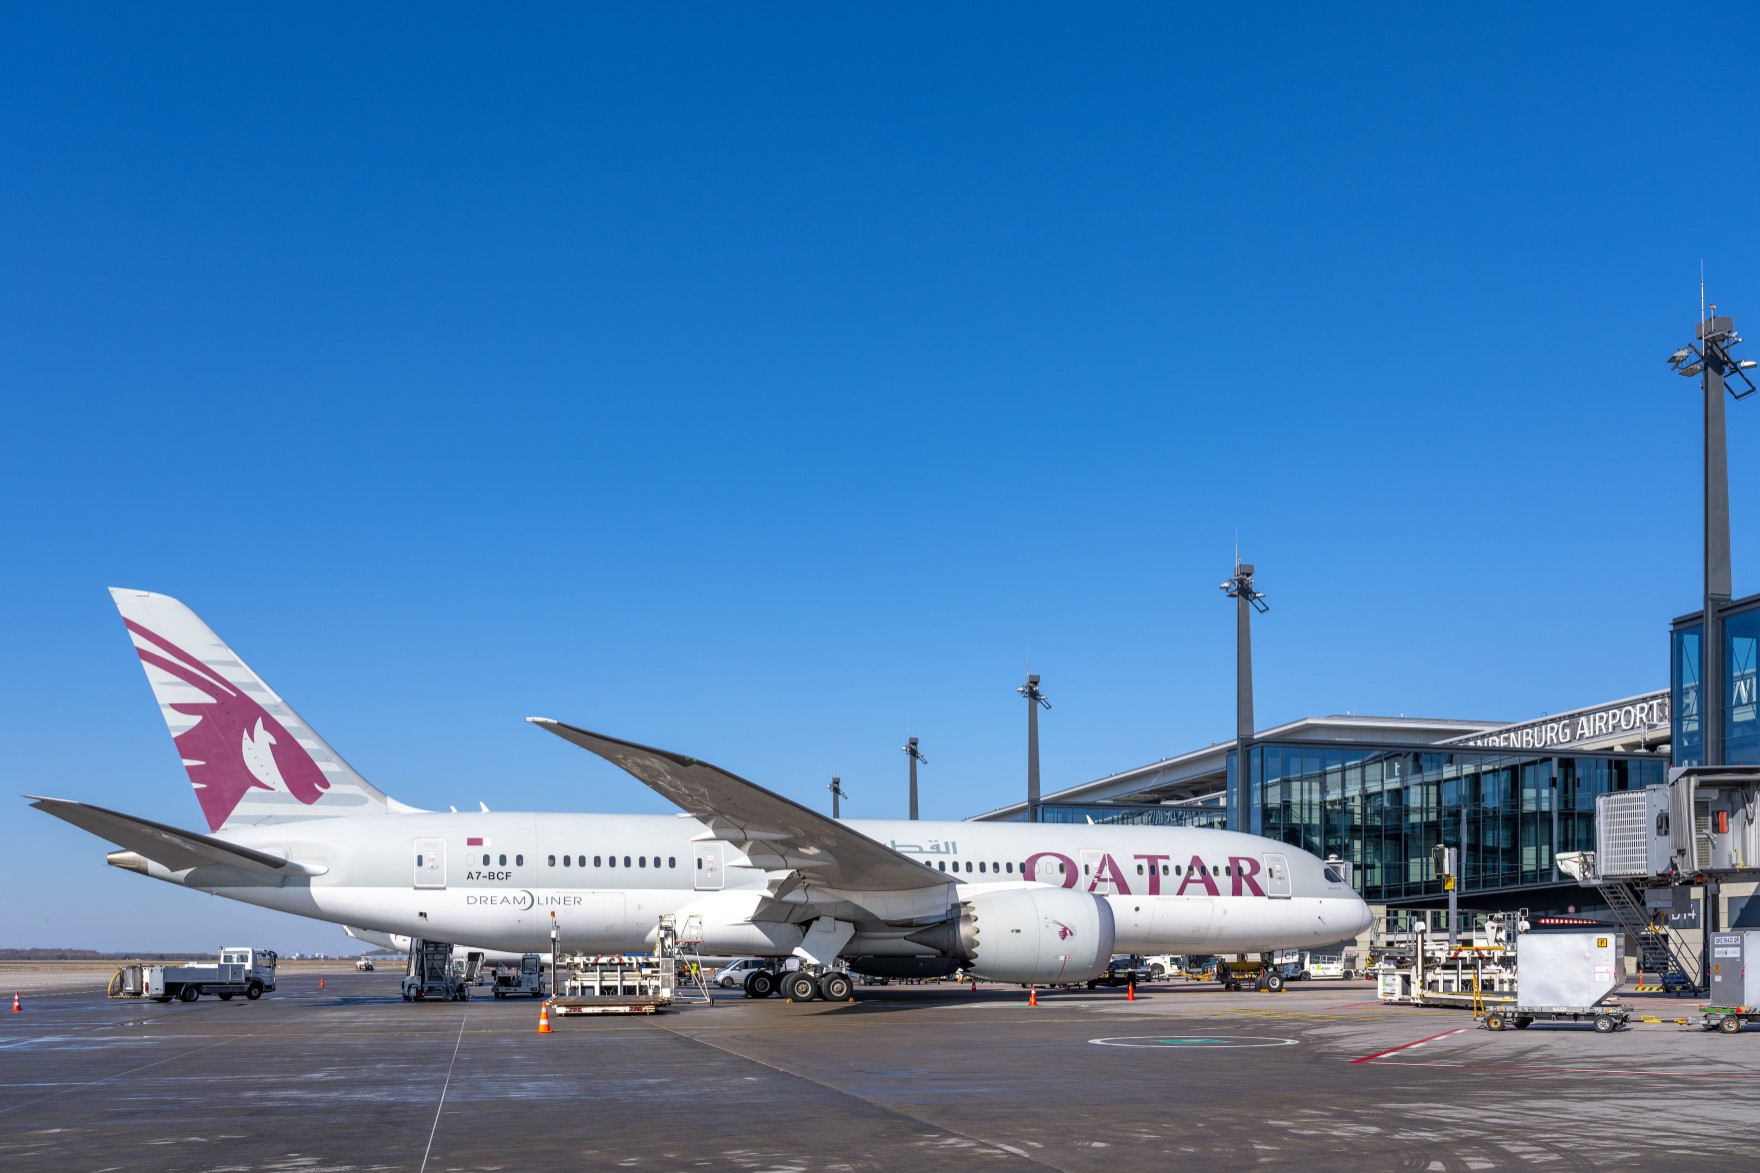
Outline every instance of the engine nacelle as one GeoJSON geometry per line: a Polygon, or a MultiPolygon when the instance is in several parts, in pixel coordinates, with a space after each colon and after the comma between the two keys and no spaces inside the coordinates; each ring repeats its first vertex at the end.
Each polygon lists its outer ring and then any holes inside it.
{"type": "Polygon", "coordinates": [[[929,945],[963,961],[968,972],[985,979],[1015,983],[1050,984],[1085,981],[1104,973],[1114,952],[1115,929],[1111,906],[1101,897],[1060,888],[1033,886],[975,892],[962,901],[957,919],[908,939],[929,945]]]}

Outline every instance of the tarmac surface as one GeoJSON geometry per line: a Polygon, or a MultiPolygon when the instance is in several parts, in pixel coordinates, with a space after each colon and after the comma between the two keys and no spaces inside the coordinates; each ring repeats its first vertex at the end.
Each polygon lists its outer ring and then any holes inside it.
{"type": "MultiPolygon", "coordinates": [[[[1760,1028],[1731,1037],[1663,1020],[1610,1035],[1558,1024],[1490,1034],[1463,1012],[1378,1004],[1368,982],[1300,982],[1283,994],[1224,993],[1212,984],[1173,983],[1124,992],[1058,991],[1029,1008],[1024,990],[999,986],[859,987],[853,1004],[754,1002],[732,994],[653,1017],[564,1018],[540,1036],[535,1001],[403,1004],[395,973],[284,973],[279,990],[258,1001],[160,1003],[104,999],[101,974],[0,974],[24,994],[21,1013],[0,1012],[0,1167],[233,1171],[649,1169],[830,1170],[1050,1168],[1081,1171],[1231,1167],[1448,1170],[1754,1167],[1760,1124],[1760,1028]]],[[[1690,1014],[1695,1002],[1627,995],[1639,1011],[1665,1020],[1690,1014]]]]}

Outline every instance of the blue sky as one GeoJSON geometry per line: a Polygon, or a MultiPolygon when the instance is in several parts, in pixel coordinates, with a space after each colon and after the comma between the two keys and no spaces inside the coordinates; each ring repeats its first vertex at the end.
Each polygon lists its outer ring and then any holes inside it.
{"type": "MultiPolygon", "coordinates": [[[[1661,361],[1692,333],[1702,260],[1719,308],[1760,332],[1751,70],[1757,17],[1737,6],[1715,17],[1723,68],[1698,67],[1705,20],[1645,6],[1229,12],[1016,6],[530,10],[489,22],[473,10],[14,8],[0,43],[0,365],[7,388],[0,600],[10,615],[6,789],[77,798],[192,827],[201,817],[104,587],[143,587],[186,599],[371,780],[417,806],[663,811],[646,788],[520,722],[534,712],[701,756],[813,805],[840,773],[855,816],[903,814],[905,736],[922,737],[925,815],[957,818],[1017,799],[1025,784],[1021,681],[1029,661],[1055,704],[1042,726],[1046,786],[1066,786],[1232,734],[1232,609],[1219,592],[1238,538],[1273,606],[1256,630],[1260,724],[1334,712],[1521,719],[1664,686],[1667,620],[1696,605],[1700,551],[1697,395],[1661,361]]],[[[0,944],[199,949],[241,936],[291,950],[342,946],[340,930],[212,901],[102,866],[102,843],[13,802],[0,944]]],[[[1737,594],[1760,590],[1760,399],[1730,406],[1737,594]]]]}

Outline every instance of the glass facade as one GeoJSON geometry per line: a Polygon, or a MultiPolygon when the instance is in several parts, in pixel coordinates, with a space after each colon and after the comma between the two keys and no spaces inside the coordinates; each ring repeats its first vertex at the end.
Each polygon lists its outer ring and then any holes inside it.
{"type": "MultiPolygon", "coordinates": [[[[1719,701],[1722,720],[1722,751],[1714,765],[1760,765],[1760,677],[1756,677],[1760,653],[1760,595],[1735,602],[1725,614],[1723,625],[1723,658],[1725,681],[1719,701]]],[[[1673,707],[1674,764],[1681,766],[1706,764],[1699,705],[1709,699],[1702,694],[1703,625],[1697,615],[1677,621],[1671,640],[1671,688],[1673,707]]]]}
{"type": "Polygon", "coordinates": [[[1481,749],[1364,746],[1329,743],[1260,743],[1252,748],[1250,831],[1326,857],[1332,854],[1355,864],[1357,889],[1372,903],[1442,896],[1431,849],[1441,844],[1460,850],[1460,891],[1469,892],[1560,882],[1552,857],[1558,852],[1593,850],[1596,795],[1661,784],[1668,765],[1661,757],[1638,755],[1545,755],[1481,749]]]}

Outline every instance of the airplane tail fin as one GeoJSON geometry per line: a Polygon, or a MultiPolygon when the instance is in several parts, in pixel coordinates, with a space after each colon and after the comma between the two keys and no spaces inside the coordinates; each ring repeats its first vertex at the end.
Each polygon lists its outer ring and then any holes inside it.
{"type": "Polygon", "coordinates": [[[167,595],[110,588],[212,831],[280,819],[372,814],[411,810],[379,791],[358,774],[188,607],[167,595]]]}

